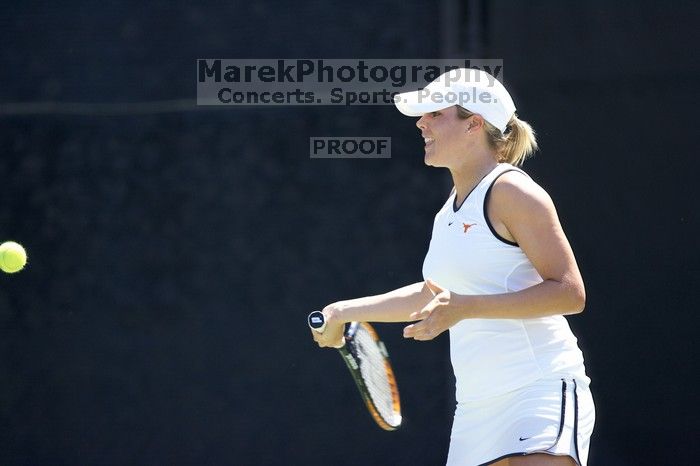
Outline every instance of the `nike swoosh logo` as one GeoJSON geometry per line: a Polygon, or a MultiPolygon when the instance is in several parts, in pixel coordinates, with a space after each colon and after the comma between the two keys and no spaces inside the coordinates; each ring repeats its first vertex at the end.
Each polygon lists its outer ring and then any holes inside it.
{"type": "Polygon", "coordinates": [[[530,438],[532,437],[528,437],[522,438],[524,437],[519,437],[519,440],[522,441],[526,440],[530,438]]]}
{"type": "Polygon", "coordinates": [[[450,222],[449,221],[448,226],[450,226],[454,223],[452,222],[450,222]]]}

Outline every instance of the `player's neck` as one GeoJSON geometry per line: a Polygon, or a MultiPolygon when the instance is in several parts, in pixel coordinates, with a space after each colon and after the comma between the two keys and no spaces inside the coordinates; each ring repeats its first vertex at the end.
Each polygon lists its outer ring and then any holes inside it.
{"type": "Polygon", "coordinates": [[[457,169],[450,169],[456,191],[456,196],[455,203],[459,207],[465,199],[481,180],[497,166],[497,162],[492,156],[475,159],[469,164],[465,164],[457,169]]]}

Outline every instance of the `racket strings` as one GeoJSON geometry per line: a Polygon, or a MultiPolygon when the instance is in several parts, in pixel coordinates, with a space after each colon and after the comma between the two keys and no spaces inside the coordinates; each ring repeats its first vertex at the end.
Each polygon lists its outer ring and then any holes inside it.
{"type": "Polygon", "coordinates": [[[385,357],[371,334],[362,328],[359,328],[354,338],[361,374],[369,392],[371,400],[382,418],[391,424],[395,423],[399,414],[395,410],[395,406],[392,387],[393,383],[389,378],[386,368],[385,357]]]}

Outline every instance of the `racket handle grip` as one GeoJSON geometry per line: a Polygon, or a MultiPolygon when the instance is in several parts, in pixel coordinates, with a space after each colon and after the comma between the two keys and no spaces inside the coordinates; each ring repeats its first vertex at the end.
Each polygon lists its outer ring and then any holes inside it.
{"type": "Polygon", "coordinates": [[[323,313],[319,311],[312,311],[308,316],[308,324],[311,329],[319,333],[323,333],[326,326],[326,322],[325,317],[323,313]]]}

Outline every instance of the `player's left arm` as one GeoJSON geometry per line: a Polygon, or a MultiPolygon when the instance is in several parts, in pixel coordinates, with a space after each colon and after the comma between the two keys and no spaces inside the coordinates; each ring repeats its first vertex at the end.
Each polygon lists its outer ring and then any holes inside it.
{"type": "Polygon", "coordinates": [[[543,279],[541,283],[516,292],[491,295],[474,296],[458,295],[442,288],[439,283],[428,284],[435,296],[425,308],[411,316],[422,322],[405,327],[404,336],[421,340],[432,339],[461,320],[469,318],[491,318],[522,319],[581,313],[585,304],[585,288],[573,252],[560,224],[554,205],[549,195],[531,179],[519,173],[512,172],[502,175],[493,186],[489,202],[489,211],[492,224],[500,223],[507,230],[506,239],[512,239],[519,245],[543,279]]]}
{"type": "Polygon", "coordinates": [[[559,220],[553,201],[546,191],[531,179],[517,172],[510,172],[501,176],[494,185],[490,199],[493,217],[504,225],[513,240],[517,243],[531,262],[543,280],[531,293],[521,293],[519,307],[524,305],[534,313],[547,315],[552,314],[575,314],[583,311],[585,304],[585,287],[574,254],[559,220]]]}

